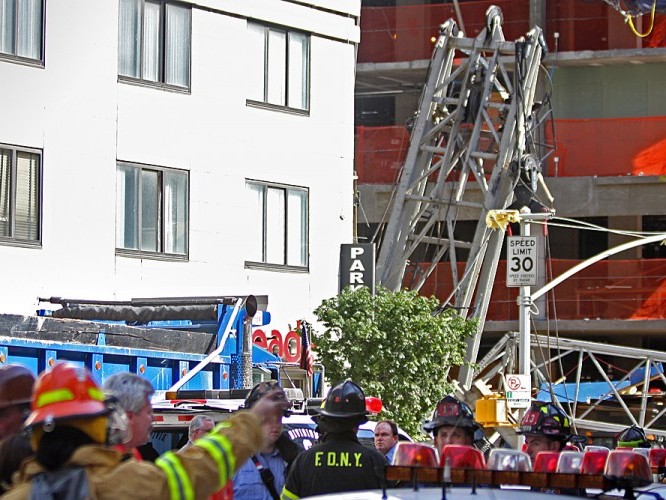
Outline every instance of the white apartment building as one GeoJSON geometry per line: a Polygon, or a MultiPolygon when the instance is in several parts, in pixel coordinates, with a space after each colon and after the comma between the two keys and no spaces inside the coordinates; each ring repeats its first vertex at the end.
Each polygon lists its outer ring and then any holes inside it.
{"type": "Polygon", "coordinates": [[[268,295],[271,327],[285,333],[300,318],[311,319],[313,309],[337,292],[340,243],[352,243],[354,83],[360,0],[67,0],[0,0],[0,260],[3,269],[0,290],[0,313],[34,315],[40,296],[123,301],[133,297],[237,295],[268,295]]]}

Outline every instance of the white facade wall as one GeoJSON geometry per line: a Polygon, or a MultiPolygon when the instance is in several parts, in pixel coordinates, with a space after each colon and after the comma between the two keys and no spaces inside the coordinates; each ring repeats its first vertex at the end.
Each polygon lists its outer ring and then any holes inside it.
{"type": "Polygon", "coordinates": [[[82,299],[125,300],[134,297],[200,296],[242,294],[267,295],[273,319],[270,326],[284,332],[300,318],[312,319],[312,311],[324,299],[337,294],[340,243],[352,242],[353,170],[353,86],[360,0],[300,2],[269,0],[201,2],[192,9],[191,85],[189,94],[118,82],[118,1],[71,0],[67,2],[46,2],[45,59],[44,68],[0,60],[0,143],[43,150],[42,246],[34,249],[0,243],[0,261],[3,269],[0,302],[1,313],[33,314],[38,305],[37,297],[57,296],[82,299]],[[189,260],[169,261],[116,255],[116,161],[124,161],[190,171],[189,260]],[[248,17],[252,20],[271,21],[310,32],[310,114],[305,116],[246,105],[247,56],[244,50],[248,17]],[[248,195],[245,186],[246,178],[309,188],[309,272],[293,272],[246,268],[248,195]]]}

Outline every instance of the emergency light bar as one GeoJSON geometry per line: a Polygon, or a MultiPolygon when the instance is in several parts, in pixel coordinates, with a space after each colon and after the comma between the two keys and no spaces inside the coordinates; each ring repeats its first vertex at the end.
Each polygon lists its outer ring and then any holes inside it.
{"type": "MultiPolygon", "coordinates": [[[[652,480],[652,472],[646,456],[632,451],[618,450],[606,454],[602,451],[578,452],[571,452],[563,458],[559,468],[564,472],[556,472],[562,454],[546,452],[540,453],[535,460],[535,472],[529,466],[529,458],[521,452],[510,450],[492,450],[488,466],[497,470],[480,469],[479,450],[471,447],[449,445],[444,447],[440,464],[447,467],[424,466],[422,461],[408,465],[389,465],[386,470],[386,479],[390,481],[400,481],[418,483],[497,486],[516,485],[546,489],[594,489],[608,491],[615,489],[628,490],[650,484],[652,480]],[[574,470],[580,465],[581,473],[569,472],[574,470]],[[603,468],[599,467],[603,459],[603,468]],[[587,470],[594,473],[582,473],[587,470]]],[[[410,453],[414,457],[424,455],[424,451],[410,453]]]]}

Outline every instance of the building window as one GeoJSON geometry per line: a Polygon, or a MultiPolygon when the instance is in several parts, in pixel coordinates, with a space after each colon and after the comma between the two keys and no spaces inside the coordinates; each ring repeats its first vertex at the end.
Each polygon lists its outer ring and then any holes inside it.
{"type": "Polygon", "coordinates": [[[43,17],[43,0],[0,0],[0,53],[27,59],[41,61],[42,57],[43,17]]]}
{"type": "Polygon", "coordinates": [[[29,244],[39,244],[41,236],[41,152],[33,150],[0,145],[0,241],[18,242],[29,244]]]}
{"type": "Polygon", "coordinates": [[[182,257],[187,255],[188,249],[189,174],[185,171],[121,163],[117,167],[116,242],[117,249],[122,253],[137,254],[162,254],[182,257]]]}
{"type": "Polygon", "coordinates": [[[248,81],[248,101],[258,102],[305,111],[309,109],[309,50],[310,40],[308,34],[269,27],[254,23],[248,23],[250,73],[248,81]]]}
{"type": "Polygon", "coordinates": [[[247,181],[246,185],[251,194],[254,217],[250,221],[250,251],[246,264],[258,263],[274,266],[286,266],[298,268],[308,268],[308,190],[304,188],[282,186],[253,181],[247,181]]]}
{"type": "Polygon", "coordinates": [[[120,0],[119,29],[119,76],[188,89],[190,85],[191,21],[191,7],[182,4],[167,2],[163,0],[120,0]]]}

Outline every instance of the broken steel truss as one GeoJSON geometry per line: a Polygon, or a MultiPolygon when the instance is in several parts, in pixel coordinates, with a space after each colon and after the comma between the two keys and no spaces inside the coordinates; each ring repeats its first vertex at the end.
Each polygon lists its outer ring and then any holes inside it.
{"type": "MultiPolygon", "coordinates": [[[[586,431],[616,433],[631,425],[642,426],[648,434],[666,437],[666,376],[664,372],[666,352],[605,344],[601,343],[540,335],[531,335],[531,362],[534,387],[540,387],[538,399],[555,401],[569,415],[578,433],[586,431]],[[608,364],[606,356],[624,361],[622,369],[608,364]],[[608,372],[621,373],[621,378],[613,377],[608,372]]],[[[504,393],[502,374],[514,373],[517,361],[518,339],[517,333],[508,333],[478,363],[474,372],[474,379],[504,393]]]]}

